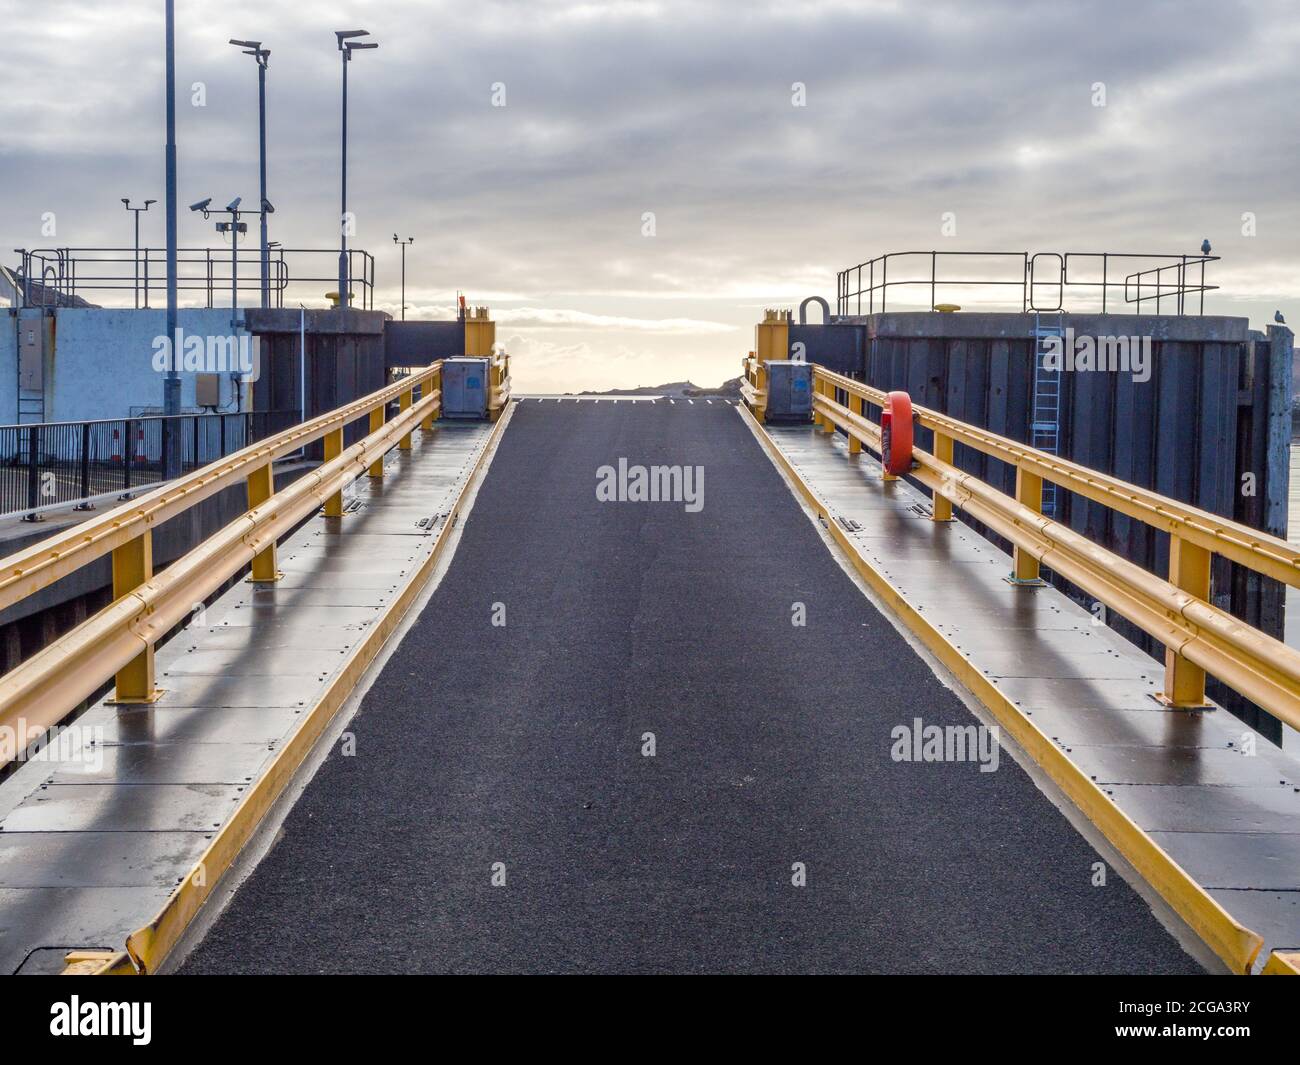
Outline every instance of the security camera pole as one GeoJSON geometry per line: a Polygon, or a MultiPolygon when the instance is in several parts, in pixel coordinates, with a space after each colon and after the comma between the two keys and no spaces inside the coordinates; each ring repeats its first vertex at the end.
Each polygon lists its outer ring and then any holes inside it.
{"type": "Polygon", "coordinates": [[[201,214],[206,219],[215,214],[230,215],[230,222],[216,222],[217,232],[230,238],[232,250],[232,275],[231,280],[232,302],[232,329],[238,329],[241,324],[238,317],[238,241],[241,235],[247,232],[247,223],[239,221],[242,215],[259,212],[241,211],[240,206],[243,197],[237,197],[223,209],[214,209],[210,207],[211,197],[190,206],[190,210],[201,214]]]}
{"type": "Polygon", "coordinates": [[[357,43],[353,38],[368,36],[370,32],[362,30],[335,31],[342,60],[342,127],[340,243],[339,270],[339,309],[345,309],[350,305],[349,288],[349,265],[347,251],[347,104],[348,65],[353,50],[378,48],[377,43],[357,43]]]}
{"type": "Polygon", "coordinates": [[[260,201],[261,213],[260,238],[261,272],[261,308],[269,308],[269,251],[267,215],[272,212],[267,200],[266,100],[266,74],[270,51],[261,47],[261,42],[230,39],[229,44],[242,48],[244,53],[254,57],[258,66],[259,96],[260,201]]]}
{"type": "Polygon", "coordinates": [[[181,470],[181,454],[179,445],[178,420],[174,417],[180,413],[180,379],[178,367],[177,332],[177,154],[175,138],[175,61],[174,0],[166,0],[165,9],[166,129],[165,163],[166,177],[167,309],[166,321],[171,357],[164,381],[164,414],[170,416],[163,422],[163,479],[170,480],[179,477],[181,470]]]}
{"type": "MultiPolygon", "coordinates": [[[[134,286],[135,308],[139,310],[140,304],[139,281],[140,222],[139,218],[140,212],[145,212],[157,201],[153,199],[145,199],[143,207],[132,207],[129,198],[121,198],[126,209],[134,214],[134,232],[135,236],[134,243],[134,286]]],[[[146,307],[148,301],[146,292],[146,307]]]]}

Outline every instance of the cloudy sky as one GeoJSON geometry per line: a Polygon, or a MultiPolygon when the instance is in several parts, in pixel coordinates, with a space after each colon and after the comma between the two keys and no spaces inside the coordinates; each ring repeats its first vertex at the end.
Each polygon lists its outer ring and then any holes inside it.
{"type": "MultiPolygon", "coordinates": [[[[351,64],[350,207],[358,214],[355,244],[376,254],[380,308],[399,309],[396,231],[417,238],[408,253],[407,316],[446,316],[458,291],[493,308],[521,390],[560,390],[692,380],[711,385],[735,374],[763,307],[834,294],[836,270],[890,250],[1193,252],[1209,236],[1218,255],[1207,311],[1246,315],[1260,328],[1277,307],[1300,322],[1300,25],[1293,1],[958,2],[514,2],[177,0],[180,200],[256,198],[256,77],[253,62],[225,42],[231,37],[260,38],[271,50],[269,86],[271,237],[292,247],[333,245],[338,210],[339,62],[332,30],[367,28],[381,47],[351,64]]],[[[119,198],[163,197],[163,0],[0,0],[7,86],[0,96],[0,240],[12,247],[128,245],[132,230],[119,198]],[[44,213],[55,212],[56,238],[41,235],[44,213]]],[[[216,245],[210,222],[182,212],[182,245],[216,245]]],[[[162,243],[158,206],[144,220],[144,241],[162,243]]],[[[299,298],[322,304],[323,283],[299,298]]]]}

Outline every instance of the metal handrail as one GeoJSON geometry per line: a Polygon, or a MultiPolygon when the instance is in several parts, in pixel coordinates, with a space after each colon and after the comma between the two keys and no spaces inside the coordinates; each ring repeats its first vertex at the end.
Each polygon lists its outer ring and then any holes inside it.
{"type": "Polygon", "coordinates": [[[181,471],[192,470],[223,457],[274,431],[275,423],[287,425],[298,418],[298,411],[218,411],[182,414],[0,425],[0,515],[26,513],[31,520],[50,507],[75,503],[88,510],[87,500],[111,492],[129,493],[163,480],[169,442],[174,439],[181,449],[181,471]],[[180,427],[173,435],[163,431],[168,422],[180,427]]]}
{"type": "MultiPolygon", "coordinates": [[[[140,306],[150,308],[149,294],[166,292],[166,249],[142,247],[137,255],[133,248],[56,248],[14,249],[21,263],[14,273],[21,288],[24,307],[47,307],[74,300],[87,292],[130,292],[140,297],[140,306]]],[[[337,287],[337,248],[276,248],[270,249],[268,285],[274,307],[283,307],[289,284],[322,283],[337,287]],[[289,257],[302,258],[325,255],[325,274],[309,274],[291,270],[289,257]]],[[[202,293],[206,308],[219,307],[231,291],[231,255],[225,248],[178,248],[178,291],[202,293]]],[[[367,250],[348,249],[348,261],[352,283],[358,288],[361,309],[374,309],[375,259],[367,250]]],[[[261,258],[254,248],[237,259],[236,291],[257,293],[252,305],[261,305],[261,258]]]]}
{"type": "MultiPolygon", "coordinates": [[[[319,506],[339,514],[343,488],[369,469],[372,476],[382,475],[383,455],[394,446],[407,447],[412,430],[422,422],[428,427],[441,408],[440,361],[351,404],[239,452],[213,470],[201,470],[139,500],[134,506],[70,529],[1,562],[0,604],[7,605],[112,551],[115,599],[109,606],[58,639],[0,679],[0,725],[23,721],[23,735],[34,736],[56,724],[116,674],[118,701],[149,702],[153,697],[153,647],[199,603],[252,562],[254,581],[275,579],[275,542],[319,506]],[[248,480],[249,509],[156,575],[152,574],[150,537],[153,527],[238,479],[248,480]],[[285,488],[274,492],[272,459],[326,435],[326,461],[285,488]],[[370,434],[344,449],[343,427],[362,416],[370,418],[370,434]],[[396,397],[402,406],[396,417],[386,421],[385,408],[396,397]]],[[[17,750],[0,751],[0,765],[22,754],[17,750]]]]}
{"type": "Polygon", "coordinates": [[[1219,288],[1205,283],[1205,264],[1218,260],[1219,256],[1104,252],[1065,252],[947,251],[892,251],[837,272],[837,306],[839,315],[885,313],[890,289],[920,286],[929,289],[931,311],[936,308],[940,288],[968,288],[1019,289],[1020,311],[1058,312],[1065,310],[1066,293],[1100,289],[1101,313],[1108,313],[1111,292],[1122,289],[1125,305],[1135,304],[1139,313],[1144,303],[1154,300],[1159,314],[1163,299],[1174,299],[1178,316],[1190,312],[1189,295],[1200,295],[1196,313],[1204,314],[1204,293],[1219,288]],[[940,274],[940,259],[973,259],[998,260],[1016,272],[1001,279],[945,277],[940,274]],[[898,278],[899,260],[920,257],[929,268],[926,276],[898,278]],[[1111,265],[1136,261],[1158,264],[1128,273],[1118,281],[1111,265]],[[1080,263],[1094,262],[1101,272],[1100,281],[1084,280],[1077,274],[1080,263]],[[1055,259],[1055,276],[1040,279],[1036,273],[1040,259],[1055,259]],[[1143,278],[1154,273],[1156,292],[1141,293],[1143,278]],[[1055,300],[1041,303],[1035,296],[1044,288],[1055,291],[1055,300]],[[1171,271],[1178,280],[1166,283],[1161,279],[1171,271]],[[895,276],[890,279],[891,259],[895,276]]]}
{"type": "Polygon", "coordinates": [[[126,507],[121,507],[58,533],[0,561],[0,610],[35,593],[223,489],[247,478],[252,471],[346,426],[415,387],[434,380],[441,373],[441,359],[420,372],[327,413],[262,440],[134,500],[126,507]]]}
{"type": "MultiPolygon", "coordinates": [[[[1208,602],[1209,558],[1215,554],[1294,587],[1300,587],[1300,550],[1280,539],[919,406],[913,410],[918,424],[935,432],[935,450],[949,453],[954,441],[1016,467],[1018,490],[1015,499],[931,453],[914,448],[912,477],[1013,543],[1018,555],[1042,564],[1091,595],[1167,646],[1166,687],[1180,687],[1174,705],[1204,703],[1204,679],[1193,671],[1204,670],[1293,727],[1300,728],[1300,653],[1208,602]],[[1171,535],[1171,573],[1168,581],[1091,541],[1073,529],[1041,514],[1041,481],[1049,481],[1171,535]]],[[[863,403],[880,406],[888,402],[885,392],[818,366],[814,370],[814,411],[878,452],[881,446],[880,427],[866,418],[863,403]],[[860,413],[836,401],[834,389],[859,400],[860,413]]]]}

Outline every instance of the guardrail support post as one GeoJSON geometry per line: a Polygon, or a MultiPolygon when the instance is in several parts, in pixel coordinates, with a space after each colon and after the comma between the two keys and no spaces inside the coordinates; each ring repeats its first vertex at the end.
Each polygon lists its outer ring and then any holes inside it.
{"type": "MultiPolygon", "coordinates": [[[[379,431],[385,423],[386,406],[382,404],[370,412],[369,419],[369,433],[373,434],[379,431]]],[[[369,466],[369,477],[376,479],[383,479],[383,455],[381,455],[369,466]]]]}
{"type": "MultiPolygon", "coordinates": [[[[440,391],[440,372],[429,377],[421,386],[421,398],[432,395],[434,391],[440,391]]],[[[428,415],[421,422],[422,431],[432,431],[434,422],[440,414],[440,409],[428,415]]]]}
{"type": "MultiPolygon", "coordinates": [[[[935,458],[951,466],[953,462],[954,443],[952,437],[935,431],[933,441],[933,453],[935,458]]],[[[932,521],[937,522],[950,522],[954,520],[952,502],[935,490],[933,495],[932,506],[932,521]]]]}
{"type": "MultiPolygon", "coordinates": [[[[1211,553],[1206,549],[1175,535],[1170,537],[1169,581],[1182,592],[1206,602],[1211,598],[1211,553]]],[[[1164,690],[1154,697],[1163,705],[1173,708],[1191,708],[1208,706],[1205,694],[1206,682],[1205,670],[1191,662],[1172,648],[1166,646],[1164,690]]]]}
{"type": "MultiPolygon", "coordinates": [[[[399,399],[399,407],[400,411],[404,412],[412,406],[414,399],[413,395],[414,389],[413,386],[400,393],[399,399]]],[[[403,435],[399,443],[399,449],[403,451],[410,451],[412,448],[412,434],[409,432],[403,435]]]]}
{"type": "MultiPolygon", "coordinates": [[[[115,602],[152,578],[152,545],[151,530],[112,550],[113,597],[115,602]]],[[[119,703],[152,703],[162,694],[155,688],[154,646],[147,645],[142,651],[116,674],[113,701],[119,703]]]]}
{"type": "Polygon", "coordinates": [[[501,410],[494,402],[494,397],[497,391],[502,387],[503,367],[496,356],[491,356],[489,360],[488,383],[488,420],[494,422],[500,417],[501,410]]]}
{"type": "MultiPolygon", "coordinates": [[[[253,471],[247,478],[247,497],[250,510],[271,498],[275,494],[273,464],[269,461],[253,471]]],[[[276,545],[273,541],[269,546],[254,556],[252,562],[251,583],[272,583],[279,580],[282,575],[278,570],[276,556],[276,545]]]]}
{"type": "MultiPolygon", "coordinates": [[[[327,433],[323,438],[324,448],[324,459],[326,463],[338,457],[343,452],[343,429],[341,427],[327,433]]],[[[326,517],[341,517],[343,513],[343,497],[341,489],[329,497],[325,502],[324,513],[326,517]]]]}
{"type": "MultiPolygon", "coordinates": [[[[865,406],[865,400],[851,393],[847,393],[846,398],[848,407],[851,412],[865,419],[866,415],[865,406]]],[[[862,449],[862,441],[852,432],[847,432],[848,454],[853,455],[861,454],[862,449]]]]}
{"type": "MultiPolygon", "coordinates": [[[[1040,575],[1040,564],[1038,559],[1017,545],[1013,553],[1013,570],[1009,578],[1010,583],[1035,587],[1045,585],[1040,575]]],[[[1038,513],[1042,511],[1042,492],[1043,482],[1041,477],[1018,466],[1016,476],[1016,498],[1019,503],[1038,513]]]]}

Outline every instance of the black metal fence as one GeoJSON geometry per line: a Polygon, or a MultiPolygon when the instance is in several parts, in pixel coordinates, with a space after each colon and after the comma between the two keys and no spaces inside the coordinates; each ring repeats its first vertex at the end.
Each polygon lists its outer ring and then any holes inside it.
{"type": "Polygon", "coordinates": [[[1211,255],[1157,255],[1141,253],[1097,253],[934,251],[911,251],[886,254],[837,272],[837,307],[839,316],[883,313],[892,294],[895,310],[915,309],[918,294],[929,310],[972,297],[980,302],[980,309],[1030,312],[1173,313],[1178,316],[1204,313],[1204,293],[1218,288],[1205,282],[1205,266],[1220,257],[1211,255]],[[897,289],[908,289],[914,302],[900,306],[897,289]]]}
{"type": "MultiPolygon", "coordinates": [[[[131,248],[63,248],[15,249],[21,260],[15,272],[25,307],[78,305],[88,297],[105,293],[143,308],[166,303],[166,249],[143,247],[137,252],[131,248]]],[[[178,248],[178,288],[181,300],[193,302],[193,293],[206,308],[227,306],[237,298],[242,306],[261,306],[261,249],[249,245],[233,258],[228,248],[178,248]]],[[[319,299],[325,291],[338,288],[338,249],[275,248],[269,250],[267,288],[271,307],[284,307],[290,286],[295,286],[295,297],[319,299]]],[[[375,258],[363,249],[348,249],[348,266],[353,307],[373,310],[375,258]]]]}
{"type": "Polygon", "coordinates": [[[145,417],[77,422],[38,423],[0,426],[0,514],[11,514],[56,504],[78,503],[110,493],[126,494],[161,481],[170,440],[181,449],[181,471],[193,470],[297,423],[301,417],[297,410],[145,417]],[[172,434],[165,430],[168,422],[175,424],[172,434]]]}

